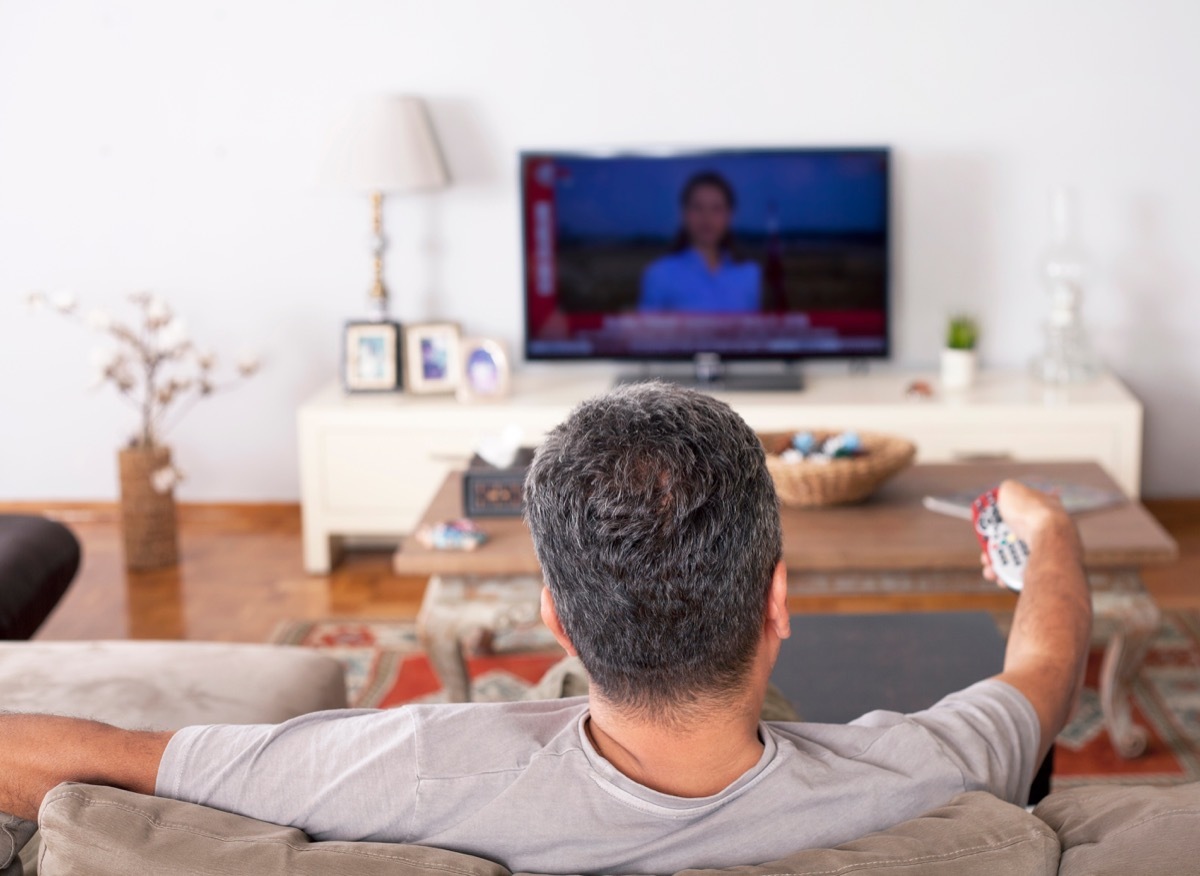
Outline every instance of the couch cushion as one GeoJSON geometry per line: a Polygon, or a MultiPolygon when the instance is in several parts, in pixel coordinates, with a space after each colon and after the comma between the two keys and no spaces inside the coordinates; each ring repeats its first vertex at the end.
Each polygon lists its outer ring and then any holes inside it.
{"type": "Polygon", "coordinates": [[[36,830],[36,824],[6,813],[0,813],[0,876],[10,876],[10,873],[21,874],[20,864],[16,861],[17,855],[30,839],[36,830]]]}
{"type": "MultiPolygon", "coordinates": [[[[5,711],[64,715],[94,719],[133,729],[172,729],[195,724],[224,723],[278,723],[306,713],[346,707],[344,669],[336,660],[308,649],[263,645],[179,642],[42,642],[0,643],[0,701],[5,711]]],[[[32,834],[35,825],[0,812],[0,870],[7,866],[32,834]]]]}
{"type": "Polygon", "coordinates": [[[38,876],[127,876],[134,873],[151,873],[161,876],[244,874],[274,874],[368,876],[509,876],[505,867],[479,858],[420,846],[377,843],[311,842],[303,832],[180,801],[146,796],[111,788],[67,783],[54,788],[42,804],[39,819],[42,847],[38,876]]]}
{"type": "MultiPolygon", "coordinates": [[[[505,868],[479,858],[417,846],[371,843],[311,842],[303,833],[196,805],[95,786],[64,784],[54,789],[43,804],[40,819],[43,848],[39,872],[45,876],[122,874],[148,872],[170,876],[189,874],[278,873],[400,876],[507,875],[505,868]]],[[[962,795],[948,805],[909,822],[831,850],[808,850],[771,864],[720,871],[686,871],[694,876],[701,873],[776,874],[897,873],[942,875],[1015,873],[1051,876],[1057,871],[1059,845],[1051,829],[1021,809],[979,792],[962,795]]]]}
{"type": "Polygon", "coordinates": [[[881,873],[932,876],[987,876],[993,874],[1032,876],[1052,876],[1058,872],[1059,848],[1052,830],[1024,810],[981,791],[959,795],[951,803],[897,826],[830,849],[807,850],[767,864],[720,871],[685,870],[686,876],[712,876],[735,873],[741,876],[833,876],[839,874],[881,873]]]}
{"type": "Polygon", "coordinates": [[[1195,872],[1200,863],[1200,782],[1168,787],[1103,785],[1082,787],[1052,794],[1033,811],[1057,832],[1062,848],[1061,873],[1066,876],[1074,874],[1136,876],[1140,874],[1169,874],[1195,872]]]}
{"type": "Polygon", "coordinates": [[[277,723],[305,713],[346,706],[344,671],[337,661],[309,649],[281,646],[218,643],[116,641],[0,643],[0,701],[8,712],[45,713],[90,718],[134,729],[176,729],[186,725],[217,723],[277,723]]]}

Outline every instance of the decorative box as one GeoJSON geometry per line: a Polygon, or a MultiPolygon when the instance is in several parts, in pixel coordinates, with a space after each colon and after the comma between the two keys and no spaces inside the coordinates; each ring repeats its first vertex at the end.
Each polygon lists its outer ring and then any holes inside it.
{"type": "Polygon", "coordinates": [[[505,468],[497,468],[475,454],[471,459],[463,479],[463,512],[465,517],[519,517],[523,510],[523,485],[526,474],[533,457],[534,448],[520,448],[512,464],[505,468]]]}

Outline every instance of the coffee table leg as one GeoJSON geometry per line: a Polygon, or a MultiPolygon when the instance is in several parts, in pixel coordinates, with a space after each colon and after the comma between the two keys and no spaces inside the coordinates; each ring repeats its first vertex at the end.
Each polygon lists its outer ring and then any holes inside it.
{"type": "Polygon", "coordinates": [[[437,576],[429,580],[418,617],[416,630],[419,642],[425,651],[435,675],[441,681],[447,702],[470,702],[470,686],[462,640],[458,613],[441,604],[441,590],[444,584],[437,576]]]}
{"type": "Polygon", "coordinates": [[[1161,615],[1153,600],[1148,598],[1134,598],[1121,601],[1113,612],[1116,628],[1106,647],[1101,668],[1099,688],[1102,712],[1113,746],[1120,757],[1127,759],[1137,758],[1145,751],[1148,740],[1147,730],[1134,724],[1131,717],[1131,686],[1139,671],[1150,643],[1159,626],[1161,615]]]}
{"type": "Polygon", "coordinates": [[[470,702],[471,694],[466,659],[469,644],[482,651],[490,651],[493,638],[498,633],[539,624],[541,579],[533,576],[514,576],[492,577],[447,575],[430,577],[417,619],[417,634],[435,673],[442,682],[447,702],[470,702]]]}

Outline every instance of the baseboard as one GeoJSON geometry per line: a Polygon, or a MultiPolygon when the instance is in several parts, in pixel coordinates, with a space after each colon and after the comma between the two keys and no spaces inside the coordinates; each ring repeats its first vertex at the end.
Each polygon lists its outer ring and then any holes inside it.
{"type": "MultiPolygon", "coordinates": [[[[299,503],[293,502],[240,503],[234,502],[182,502],[177,504],[177,517],[181,525],[209,525],[242,530],[298,529],[301,515],[299,503]]],[[[0,513],[40,515],[71,525],[104,524],[119,524],[119,504],[112,501],[29,501],[0,501],[0,513]]]]}
{"type": "Polygon", "coordinates": [[[1182,498],[1150,499],[1143,498],[1142,502],[1154,517],[1164,524],[1179,522],[1179,523],[1200,522],[1200,497],[1180,497],[1182,498]]]}

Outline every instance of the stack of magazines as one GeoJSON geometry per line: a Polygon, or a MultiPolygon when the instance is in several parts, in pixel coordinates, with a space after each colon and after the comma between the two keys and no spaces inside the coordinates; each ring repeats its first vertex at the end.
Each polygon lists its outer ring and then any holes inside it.
{"type": "MultiPolygon", "coordinates": [[[[1076,515],[1114,506],[1126,502],[1127,498],[1119,491],[1042,477],[1024,477],[1016,479],[1034,489],[1056,495],[1070,514],[1076,515]]],[[[972,520],[971,506],[975,499],[988,490],[997,487],[995,483],[981,485],[975,489],[940,495],[928,495],[923,500],[923,506],[932,511],[967,520],[972,520]]]]}

